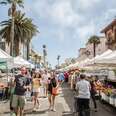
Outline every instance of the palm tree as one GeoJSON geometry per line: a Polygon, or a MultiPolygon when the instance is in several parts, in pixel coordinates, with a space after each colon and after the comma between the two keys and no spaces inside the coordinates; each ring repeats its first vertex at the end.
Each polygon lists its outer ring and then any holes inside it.
{"type": "MultiPolygon", "coordinates": [[[[24,12],[23,14],[19,11],[17,12],[16,13],[14,19],[14,43],[15,47],[14,45],[15,54],[16,56],[19,55],[19,45],[20,41],[22,43],[29,44],[33,36],[38,32],[37,27],[33,24],[31,19],[30,18],[26,18],[24,12]]],[[[8,44],[11,42],[11,38],[9,36],[11,31],[12,25],[12,19],[10,19],[6,21],[2,21],[0,24],[2,26],[2,30],[1,28],[0,33],[1,37],[5,39],[8,44]]]]}
{"type": "Polygon", "coordinates": [[[16,14],[16,10],[17,6],[22,7],[23,7],[23,1],[25,0],[1,0],[0,3],[0,4],[9,5],[10,3],[11,6],[8,11],[8,15],[12,17],[11,20],[11,24],[10,35],[9,33],[10,37],[11,44],[12,50],[11,48],[12,57],[14,54],[14,19],[16,14]]]}
{"type": "Polygon", "coordinates": [[[94,35],[90,37],[88,41],[88,43],[93,44],[93,52],[94,50],[93,55],[95,58],[96,54],[96,47],[99,43],[100,45],[100,38],[98,36],[94,35]]]}

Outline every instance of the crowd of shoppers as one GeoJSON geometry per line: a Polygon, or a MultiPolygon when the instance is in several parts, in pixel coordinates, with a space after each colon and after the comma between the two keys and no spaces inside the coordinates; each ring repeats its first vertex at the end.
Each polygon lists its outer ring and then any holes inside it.
{"type": "MultiPolygon", "coordinates": [[[[26,99],[25,97],[27,93],[30,93],[30,95],[32,102],[33,107],[33,111],[38,111],[38,108],[39,110],[41,104],[39,99],[41,95],[46,98],[47,96],[48,98],[49,107],[48,110],[52,111],[56,111],[55,106],[55,99],[58,94],[58,90],[59,86],[62,86],[65,81],[67,83],[69,80],[69,73],[65,72],[60,72],[56,73],[55,71],[41,70],[34,70],[34,69],[30,72],[25,68],[27,67],[21,67],[19,73],[10,79],[9,83],[10,97],[10,104],[11,116],[14,114],[17,116],[23,116],[24,112],[25,102],[26,104],[26,99]]],[[[97,106],[96,99],[97,89],[96,91],[97,80],[93,78],[93,79],[90,80],[90,79],[85,76],[87,75],[81,74],[76,78],[78,78],[76,82],[75,80],[75,90],[77,91],[76,102],[78,114],[80,116],[90,116],[90,105],[89,107],[90,102],[90,98],[92,99],[95,110],[96,112],[97,110],[97,106]]]]}
{"type": "Polygon", "coordinates": [[[51,111],[56,111],[55,106],[55,99],[58,94],[59,81],[58,76],[57,76],[55,71],[39,70],[32,70],[31,74],[29,71],[29,70],[26,69],[26,67],[21,67],[19,73],[12,78],[11,78],[9,86],[10,86],[10,104],[11,116],[13,115],[18,116],[23,116],[24,114],[24,109],[26,101],[26,94],[30,92],[31,93],[30,96],[32,101],[33,107],[33,111],[38,111],[39,107],[40,107],[40,103],[39,98],[40,94],[43,94],[42,97],[48,97],[49,107],[48,109],[51,111]]]}

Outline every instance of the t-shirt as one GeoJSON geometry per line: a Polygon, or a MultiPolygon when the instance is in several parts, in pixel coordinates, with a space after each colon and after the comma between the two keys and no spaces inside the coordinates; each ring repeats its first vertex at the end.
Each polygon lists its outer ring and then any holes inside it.
{"type": "Polygon", "coordinates": [[[36,79],[33,79],[33,89],[38,89],[40,86],[40,80],[38,78],[34,78],[36,79]]]}
{"type": "Polygon", "coordinates": [[[84,80],[79,80],[81,81],[77,82],[76,87],[78,90],[78,96],[76,97],[81,98],[90,99],[90,83],[88,81],[84,80]]]}
{"type": "Polygon", "coordinates": [[[44,74],[42,75],[43,81],[46,85],[47,84],[48,78],[48,74],[44,74]]]}
{"type": "Polygon", "coordinates": [[[14,94],[17,95],[22,95],[20,96],[25,95],[26,89],[23,87],[29,85],[30,83],[30,82],[29,78],[25,77],[22,75],[16,75],[15,78],[16,86],[15,87],[14,94]]]}
{"type": "Polygon", "coordinates": [[[60,73],[58,77],[59,82],[60,81],[63,81],[64,79],[65,78],[63,73],[60,73]]]}

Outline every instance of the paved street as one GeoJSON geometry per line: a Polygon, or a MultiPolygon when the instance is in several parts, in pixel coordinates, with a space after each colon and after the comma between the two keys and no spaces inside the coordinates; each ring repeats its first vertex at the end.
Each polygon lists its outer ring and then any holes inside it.
{"type": "MultiPolygon", "coordinates": [[[[32,104],[31,102],[27,102],[25,110],[26,110],[25,113],[26,111],[26,116],[39,116],[37,115],[42,116],[74,116],[70,113],[72,112],[73,100],[73,94],[72,90],[69,89],[67,85],[64,85],[64,86],[60,95],[58,97],[57,95],[56,102],[56,110],[57,110],[56,112],[48,111],[48,106],[49,106],[47,98],[40,98],[40,108],[38,112],[32,112],[32,104]]],[[[108,106],[105,104],[98,103],[99,106],[98,111],[99,112],[94,112],[92,107],[93,107],[91,102],[91,116],[115,116],[116,112],[116,109],[112,108],[113,107],[108,106]]],[[[9,110],[8,103],[2,103],[1,101],[0,106],[0,116],[9,116],[9,110]]]]}

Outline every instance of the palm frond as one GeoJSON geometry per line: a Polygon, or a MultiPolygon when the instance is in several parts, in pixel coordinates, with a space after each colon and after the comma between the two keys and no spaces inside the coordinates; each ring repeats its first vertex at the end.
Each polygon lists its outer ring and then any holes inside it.
{"type": "MultiPolygon", "coordinates": [[[[30,41],[33,36],[40,31],[37,30],[37,26],[33,24],[32,20],[29,18],[25,17],[25,14],[21,14],[21,12],[17,12],[17,13],[14,20],[14,39],[16,40],[20,40],[22,43],[28,39],[30,41]]],[[[12,41],[10,39],[11,21],[11,19],[7,20],[9,21],[2,21],[0,24],[3,28],[0,30],[0,35],[5,38],[7,42],[8,42],[12,41]]]]}

